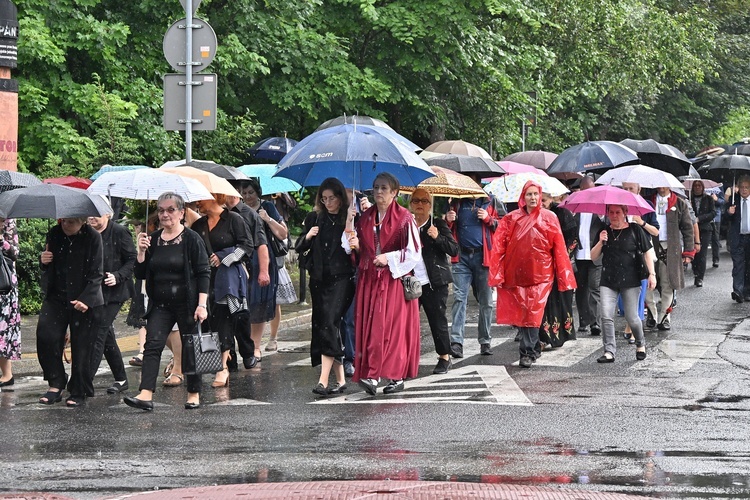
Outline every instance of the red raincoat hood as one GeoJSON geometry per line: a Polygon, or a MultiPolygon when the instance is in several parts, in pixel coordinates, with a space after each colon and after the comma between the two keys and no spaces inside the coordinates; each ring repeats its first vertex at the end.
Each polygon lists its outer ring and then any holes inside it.
{"type": "Polygon", "coordinates": [[[533,186],[538,188],[540,199],[538,204],[534,211],[535,212],[540,210],[542,206],[541,201],[542,188],[541,185],[529,179],[525,184],[520,195],[518,203],[519,208],[526,210],[525,195],[528,189],[533,186]]]}

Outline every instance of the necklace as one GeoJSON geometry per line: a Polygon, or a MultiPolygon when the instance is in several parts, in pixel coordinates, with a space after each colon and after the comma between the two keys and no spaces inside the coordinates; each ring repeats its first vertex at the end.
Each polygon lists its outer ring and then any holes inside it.
{"type": "Polygon", "coordinates": [[[613,237],[613,241],[617,241],[621,235],[624,230],[628,228],[626,227],[619,229],[612,228],[613,237]],[[615,232],[615,231],[618,231],[616,235],[615,232]]]}
{"type": "Polygon", "coordinates": [[[374,225],[376,226],[380,226],[382,222],[385,217],[386,212],[383,213],[381,217],[381,213],[378,211],[376,219],[374,225]]]}
{"type": "Polygon", "coordinates": [[[338,214],[333,214],[333,218],[330,213],[327,213],[327,217],[329,221],[330,221],[332,225],[336,225],[337,217],[338,219],[338,214]]]}

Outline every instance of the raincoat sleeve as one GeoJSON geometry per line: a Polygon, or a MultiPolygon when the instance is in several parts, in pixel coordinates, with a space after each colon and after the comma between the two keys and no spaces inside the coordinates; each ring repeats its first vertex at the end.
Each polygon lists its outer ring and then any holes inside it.
{"type": "Polygon", "coordinates": [[[557,284],[559,291],[565,291],[575,289],[577,286],[574,274],[564,238],[556,217],[550,221],[548,236],[552,242],[552,253],[554,261],[557,284]]]}
{"type": "Polygon", "coordinates": [[[501,286],[505,283],[504,266],[504,260],[508,244],[513,218],[506,215],[498,221],[497,227],[492,236],[492,250],[490,256],[490,261],[488,279],[489,286],[501,286]]]}

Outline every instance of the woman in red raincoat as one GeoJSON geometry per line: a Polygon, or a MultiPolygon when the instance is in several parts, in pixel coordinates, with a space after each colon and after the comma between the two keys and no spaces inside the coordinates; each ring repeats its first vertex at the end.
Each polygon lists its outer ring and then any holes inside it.
{"type": "Polygon", "coordinates": [[[524,186],[518,203],[520,207],[502,218],[493,236],[493,246],[490,262],[489,285],[498,287],[497,300],[497,323],[518,326],[521,332],[520,347],[520,366],[528,369],[541,353],[538,332],[544,313],[545,307],[553,282],[557,278],[558,289],[562,291],[571,290],[577,286],[558,219],[554,213],[541,207],[541,186],[529,180],[524,186]]]}

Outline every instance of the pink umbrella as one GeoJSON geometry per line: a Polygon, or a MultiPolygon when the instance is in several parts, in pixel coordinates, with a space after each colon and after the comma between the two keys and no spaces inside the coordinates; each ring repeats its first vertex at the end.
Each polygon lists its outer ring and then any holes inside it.
{"type": "Polygon", "coordinates": [[[699,181],[703,183],[705,189],[709,189],[721,186],[721,184],[717,182],[707,179],[687,179],[682,182],[686,189],[691,190],[694,182],[699,181]]]}
{"type": "MultiPolygon", "coordinates": [[[[511,161],[499,161],[495,162],[504,170],[505,170],[507,175],[522,173],[530,173],[547,176],[546,172],[530,165],[511,161]]],[[[491,182],[492,181],[500,178],[503,176],[496,177],[484,178],[483,181],[491,182]]]]}
{"type": "Polygon", "coordinates": [[[572,194],[560,205],[575,213],[593,213],[601,215],[606,215],[607,205],[623,205],[628,207],[628,215],[643,215],[647,213],[654,212],[654,209],[640,196],[616,187],[606,185],[592,188],[576,192],[572,194]]]}

